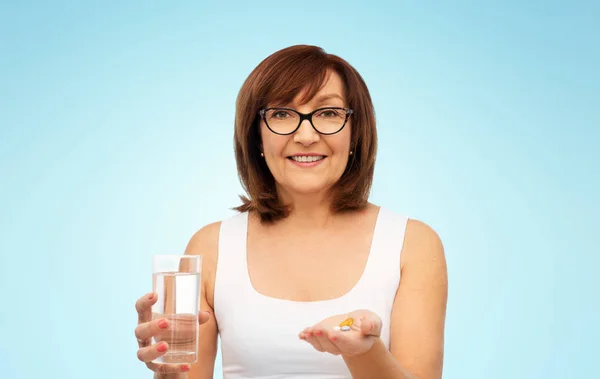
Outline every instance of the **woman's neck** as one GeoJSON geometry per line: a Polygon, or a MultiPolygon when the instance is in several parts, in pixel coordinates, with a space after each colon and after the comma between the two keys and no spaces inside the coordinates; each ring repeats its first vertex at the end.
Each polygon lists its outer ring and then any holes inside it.
{"type": "Polygon", "coordinates": [[[334,217],[331,211],[331,203],[330,196],[326,194],[291,194],[287,193],[279,195],[281,200],[290,206],[290,213],[287,218],[281,221],[284,223],[295,228],[308,229],[323,228],[330,224],[334,217]]]}

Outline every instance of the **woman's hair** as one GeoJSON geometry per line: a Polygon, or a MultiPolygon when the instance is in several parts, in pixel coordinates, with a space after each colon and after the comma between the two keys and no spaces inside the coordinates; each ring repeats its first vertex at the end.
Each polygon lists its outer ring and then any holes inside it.
{"type": "Polygon", "coordinates": [[[329,69],[338,72],[344,84],[347,106],[353,110],[350,120],[352,124],[351,146],[352,154],[349,158],[347,166],[339,181],[332,187],[332,211],[339,212],[363,208],[367,203],[373,179],[377,142],[375,114],[368,88],[360,75],[353,67],[340,57],[326,53],[322,48],[314,46],[300,45],[289,47],[276,52],[265,59],[252,71],[244,83],[238,95],[236,106],[234,142],[238,174],[243,187],[249,197],[240,196],[243,204],[233,209],[242,212],[256,210],[260,215],[262,221],[275,221],[289,215],[289,209],[279,201],[274,178],[261,155],[260,123],[259,110],[271,103],[288,104],[301,93],[300,105],[308,103],[322,87],[327,79],[329,69]]]}

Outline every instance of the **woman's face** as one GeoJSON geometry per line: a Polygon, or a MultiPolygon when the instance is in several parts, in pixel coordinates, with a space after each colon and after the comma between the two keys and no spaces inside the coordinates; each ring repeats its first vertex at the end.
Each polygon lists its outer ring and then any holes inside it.
{"type": "MultiPolygon", "coordinates": [[[[278,186],[278,191],[293,195],[322,194],[326,192],[339,180],[345,169],[350,155],[351,131],[351,116],[341,131],[335,134],[325,135],[318,133],[313,127],[308,120],[304,120],[296,131],[289,135],[279,135],[272,132],[262,119],[260,129],[264,159],[278,186]]],[[[290,104],[269,104],[269,107],[284,107],[294,109],[301,113],[309,113],[318,108],[329,107],[348,108],[344,95],[344,86],[341,78],[335,71],[331,71],[325,85],[308,103],[301,106],[297,105],[296,99],[290,104]]],[[[330,112],[313,115],[313,120],[318,126],[328,122],[336,122],[334,118],[341,116],[330,112]],[[321,121],[315,121],[319,116],[321,121]]],[[[290,117],[297,117],[285,112],[278,112],[266,117],[270,125],[290,117]]]]}

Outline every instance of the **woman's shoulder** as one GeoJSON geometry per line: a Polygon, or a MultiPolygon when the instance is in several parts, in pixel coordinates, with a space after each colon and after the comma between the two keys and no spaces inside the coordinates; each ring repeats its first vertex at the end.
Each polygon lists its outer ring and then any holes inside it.
{"type": "Polygon", "coordinates": [[[409,218],[406,225],[405,238],[402,256],[404,263],[417,262],[428,262],[445,261],[443,244],[439,235],[431,225],[421,220],[409,218]]]}
{"type": "Polygon", "coordinates": [[[421,220],[413,218],[406,214],[391,208],[380,205],[369,203],[368,207],[372,209],[378,208],[380,213],[384,212],[388,215],[390,215],[398,220],[403,221],[402,223],[405,228],[406,236],[416,240],[425,241],[432,241],[439,240],[439,236],[432,226],[421,220]]]}
{"type": "Polygon", "coordinates": [[[203,226],[192,235],[186,247],[186,254],[190,254],[206,256],[208,258],[216,257],[220,232],[223,224],[228,222],[245,216],[247,212],[236,212],[235,214],[226,216],[220,220],[211,222],[203,226]]]}
{"type": "Polygon", "coordinates": [[[185,249],[185,254],[202,256],[203,263],[203,267],[208,268],[215,265],[216,263],[218,252],[218,240],[221,221],[216,221],[205,225],[194,233],[189,240],[185,249]]]}
{"type": "Polygon", "coordinates": [[[410,218],[409,217],[407,221],[406,232],[406,238],[410,240],[414,243],[421,245],[441,245],[441,239],[439,235],[433,227],[427,223],[421,220],[410,218]]]}
{"type": "Polygon", "coordinates": [[[439,235],[436,231],[433,226],[424,221],[410,216],[391,208],[387,208],[383,206],[379,206],[381,212],[385,212],[400,221],[398,227],[405,230],[398,230],[399,233],[404,233],[404,241],[402,251],[402,259],[404,262],[416,259],[438,259],[443,258],[443,247],[441,239],[439,235]]]}
{"type": "Polygon", "coordinates": [[[218,239],[219,232],[222,221],[215,221],[205,225],[199,229],[192,235],[188,244],[188,249],[197,250],[198,248],[205,247],[208,245],[214,244],[218,239]]]}

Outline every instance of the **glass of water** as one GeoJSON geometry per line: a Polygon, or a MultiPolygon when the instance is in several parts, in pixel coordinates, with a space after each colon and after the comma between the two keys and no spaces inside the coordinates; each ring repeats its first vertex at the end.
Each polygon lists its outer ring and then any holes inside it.
{"type": "Polygon", "coordinates": [[[202,257],[193,255],[153,255],[153,291],[158,297],[157,301],[152,307],[152,319],[166,319],[169,324],[168,328],[160,331],[152,340],[153,344],[165,341],[169,346],[167,352],[153,361],[155,363],[191,364],[196,362],[198,358],[198,341],[199,327],[198,316],[200,308],[200,300],[202,257]]]}

